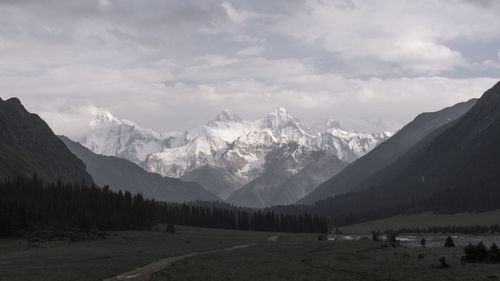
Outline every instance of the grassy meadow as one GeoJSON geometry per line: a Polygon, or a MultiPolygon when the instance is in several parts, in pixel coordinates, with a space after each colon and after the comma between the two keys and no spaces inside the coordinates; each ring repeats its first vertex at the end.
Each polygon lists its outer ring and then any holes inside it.
{"type": "Polygon", "coordinates": [[[389,229],[408,228],[412,229],[419,228],[424,228],[436,226],[483,225],[492,225],[500,223],[500,210],[496,210],[480,213],[469,213],[447,214],[435,214],[431,212],[428,212],[411,215],[400,215],[384,219],[371,221],[343,227],[340,229],[345,233],[369,233],[375,230],[383,231],[389,229]]]}
{"type": "Polygon", "coordinates": [[[0,240],[0,280],[63,280],[67,281],[80,280],[91,281],[109,278],[165,258],[226,248],[237,245],[252,244],[251,246],[232,250],[195,255],[179,260],[153,274],[151,280],[187,281],[192,280],[236,281],[243,280],[326,280],[484,280],[500,280],[500,266],[496,264],[461,264],[460,259],[463,254],[463,248],[401,248],[383,247],[383,242],[374,242],[366,240],[356,241],[318,241],[318,234],[269,233],[259,232],[224,230],[177,226],[177,233],[169,234],[162,230],[109,232],[106,240],[76,242],[62,241],[49,241],[30,243],[24,240],[0,240]],[[450,268],[439,268],[441,256],[445,258],[450,268]]]}
{"type": "Polygon", "coordinates": [[[265,241],[271,234],[260,232],[248,232],[180,226],[176,226],[177,234],[170,234],[160,230],[156,231],[134,231],[108,232],[106,240],[99,240],[75,242],[63,241],[49,241],[30,243],[25,240],[0,239],[0,281],[28,280],[50,280],[73,281],[80,280],[85,281],[102,280],[150,263],[162,258],[180,255],[198,251],[205,251],[230,247],[236,245],[265,241]]]}
{"type": "Polygon", "coordinates": [[[192,281],[197,280],[230,281],[273,280],[305,281],[362,280],[398,281],[409,280],[500,280],[500,266],[496,264],[461,264],[460,259],[463,254],[463,248],[381,248],[382,243],[367,241],[317,241],[317,235],[294,235],[284,234],[275,242],[261,243],[257,245],[236,251],[199,256],[182,260],[155,274],[151,280],[158,281],[192,281]],[[440,268],[439,258],[444,257],[450,268],[440,268]]]}

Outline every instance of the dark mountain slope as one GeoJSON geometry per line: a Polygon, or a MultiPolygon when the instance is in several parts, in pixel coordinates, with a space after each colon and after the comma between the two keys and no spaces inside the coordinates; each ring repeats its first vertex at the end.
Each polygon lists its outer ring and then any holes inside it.
{"type": "Polygon", "coordinates": [[[84,162],[87,167],[87,171],[91,174],[97,184],[102,186],[109,185],[111,190],[119,191],[117,190],[129,191],[132,193],[139,193],[148,198],[153,198],[159,201],[176,202],[193,201],[197,200],[212,201],[221,200],[206,190],[199,184],[192,182],[185,182],[178,179],[163,177],[157,174],[147,172],[137,165],[124,159],[110,156],[104,156],[96,154],[92,152],[78,143],[74,142],[66,137],[60,136],[61,139],[72,152],[84,162]]]}
{"type": "Polygon", "coordinates": [[[403,186],[409,190],[432,192],[441,189],[462,187],[481,188],[477,185],[488,186],[500,186],[500,81],[480,98],[474,107],[458,120],[436,131],[421,143],[418,148],[411,151],[399,160],[391,167],[379,175],[380,184],[375,185],[367,181],[362,184],[366,188],[385,186],[403,186]],[[390,170],[402,170],[395,173],[390,170]],[[403,171],[402,167],[406,167],[403,171]]]}
{"type": "Polygon", "coordinates": [[[393,136],[373,149],[368,153],[348,166],[343,170],[332,178],[318,186],[313,192],[298,202],[307,204],[343,193],[363,189],[360,185],[363,181],[395,162],[401,156],[408,151],[427,135],[438,128],[460,117],[476,104],[476,98],[466,102],[460,103],[436,112],[427,113],[423,113],[419,115],[411,122],[405,126],[393,136]]]}
{"type": "Polygon", "coordinates": [[[63,142],[56,136],[45,122],[37,115],[28,112],[17,98],[12,98],[5,101],[0,99],[0,178],[17,176],[32,177],[35,172],[39,178],[48,182],[54,182],[60,177],[63,182],[70,182],[91,184],[93,182],[92,178],[86,171],[85,165],[67,149],[63,142]]]}
{"type": "Polygon", "coordinates": [[[453,198],[452,202],[446,202],[457,207],[447,211],[484,211],[489,209],[500,208],[500,200],[491,200],[500,196],[500,82],[487,91],[464,116],[434,131],[401,157],[393,164],[362,182],[359,187],[362,191],[345,194],[334,199],[322,202],[318,202],[317,207],[335,214],[359,213],[414,202],[425,206],[439,202],[438,197],[443,201],[447,198],[453,198]]]}
{"type": "Polygon", "coordinates": [[[349,164],[338,159],[331,151],[323,151],[325,152],[305,167],[297,174],[288,179],[287,182],[280,187],[280,191],[275,194],[272,205],[285,204],[291,204],[308,194],[327,179],[332,177],[344,169],[349,164]]]}
{"type": "MultiPolygon", "coordinates": [[[[180,178],[184,181],[191,181],[201,183],[203,183],[203,186],[208,190],[216,194],[224,194],[224,191],[233,190],[233,185],[239,182],[237,178],[229,173],[224,167],[220,167],[215,163],[208,163],[201,167],[194,170],[188,172],[180,178]]],[[[225,196],[221,195],[222,199],[225,196]]]]}
{"type": "Polygon", "coordinates": [[[261,175],[233,193],[227,200],[229,202],[239,206],[259,208],[267,207],[275,205],[283,205],[293,203],[317,185],[324,180],[337,173],[348,164],[337,158],[334,153],[323,150],[312,150],[311,148],[293,142],[276,147],[265,156],[265,172],[261,175]]]}

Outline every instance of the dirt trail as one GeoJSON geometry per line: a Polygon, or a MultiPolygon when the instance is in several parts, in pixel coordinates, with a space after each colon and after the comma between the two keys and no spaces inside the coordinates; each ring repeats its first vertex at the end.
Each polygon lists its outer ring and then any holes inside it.
{"type": "Polygon", "coordinates": [[[254,245],[255,244],[245,244],[231,247],[223,249],[207,251],[203,252],[195,252],[189,253],[184,255],[171,257],[159,260],[143,267],[137,268],[131,271],[118,275],[118,276],[106,279],[103,281],[116,281],[120,280],[141,281],[149,281],[153,274],[162,270],[174,263],[178,261],[183,259],[201,255],[216,253],[221,252],[244,248],[254,245]]]}
{"type": "Polygon", "coordinates": [[[279,239],[279,235],[272,235],[274,236],[270,236],[268,239],[268,241],[275,242],[279,239]]]}

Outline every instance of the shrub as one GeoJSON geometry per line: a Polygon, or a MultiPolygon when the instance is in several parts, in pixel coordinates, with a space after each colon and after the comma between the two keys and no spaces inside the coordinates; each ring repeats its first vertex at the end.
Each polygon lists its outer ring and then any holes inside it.
{"type": "Polygon", "coordinates": [[[318,241],[324,241],[328,240],[328,239],[327,235],[322,234],[318,236],[318,241]]]}
{"type": "Polygon", "coordinates": [[[392,247],[396,247],[399,246],[399,241],[395,238],[397,238],[397,234],[396,232],[392,232],[387,235],[387,239],[389,243],[390,243],[392,247]]]}
{"type": "Polygon", "coordinates": [[[175,227],[173,224],[168,224],[166,227],[166,232],[169,233],[174,233],[176,232],[175,227]]]}
{"type": "Polygon", "coordinates": [[[451,266],[446,262],[446,258],[445,257],[441,257],[439,260],[440,264],[439,267],[442,268],[448,268],[451,266]]]}
{"type": "Polygon", "coordinates": [[[444,246],[445,247],[455,247],[454,241],[453,241],[452,237],[448,236],[445,241],[444,246]]]}

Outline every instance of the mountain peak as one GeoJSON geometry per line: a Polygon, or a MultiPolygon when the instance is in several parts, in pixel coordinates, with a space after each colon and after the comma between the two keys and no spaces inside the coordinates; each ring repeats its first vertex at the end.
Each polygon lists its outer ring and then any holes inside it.
{"type": "Polygon", "coordinates": [[[18,98],[14,97],[10,98],[5,100],[6,101],[0,100],[0,102],[3,104],[9,107],[13,110],[15,110],[19,112],[28,113],[24,106],[18,98]]]}
{"type": "Polygon", "coordinates": [[[0,102],[0,146],[2,147],[0,155],[0,175],[4,177],[8,176],[14,178],[18,176],[31,177],[35,172],[44,182],[55,182],[58,178],[65,182],[75,182],[92,183],[92,178],[86,171],[82,162],[69,152],[62,142],[57,138],[47,124],[36,114],[28,112],[24,107],[18,98],[11,98],[7,100],[0,102]]]}
{"type": "MultiPolygon", "coordinates": [[[[0,102],[3,106],[7,106],[11,110],[16,112],[20,114],[31,114],[36,115],[36,114],[28,112],[24,106],[18,98],[14,97],[3,100],[0,101],[0,102]]],[[[39,119],[38,115],[37,116],[39,119]]]]}
{"type": "Polygon", "coordinates": [[[230,122],[234,122],[237,123],[242,122],[242,119],[240,117],[233,113],[227,110],[223,110],[218,113],[213,121],[217,121],[226,123],[230,122]]]}
{"type": "Polygon", "coordinates": [[[103,123],[107,122],[118,121],[118,119],[108,111],[104,110],[99,110],[96,114],[93,121],[96,123],[103,123]]]}
{"type": "Polygon", "coordinates": [[[260,121],[263,127],[268,128],[273,130],[280,129],[291,126],[296,127],[298,126],[301,127],[303,126],[298,124],[301,122],[288,113],[286,109],[282,107],[278,107],[273,111],[265,115],[265,117],[260,121]]]}
{"type": "Polygon", "coordinates": [[[286,109],[282,107],[277,107],[275,110],[270,113],[271,114],[281,117],[289,117],[290,115],[286,109]]]}
{"type": "Polygon", "coordinates": [[[16,97],[12,97],[12,98],[7,99],[5,102],[13,104],[22,105],[21,101],[16,97]]]}
{"type": "Polygon", "coordinates": [[[266,113],[265,119],[285,120],[289,120],[296,119],[291,115],[290,115],[288,111],[285,108],[281,107],[277,107],[272,111],[267,114],[266,113]]]}
{"type": "Polygon", "coordinates": [[[331,119],[330,119],[324,124],[324,128],[327,129],[334,129],[332,128],[340,129],[342,128],[340,123],[338,121],[331,119]]]}

